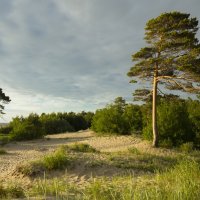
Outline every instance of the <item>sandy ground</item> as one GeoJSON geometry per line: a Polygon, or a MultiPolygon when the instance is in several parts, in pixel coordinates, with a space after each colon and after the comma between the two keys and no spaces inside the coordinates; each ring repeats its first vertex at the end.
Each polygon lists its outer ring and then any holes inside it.
{"type": "MultiPolygon", "coordinates": [[[[86,143],[92,146],[98,150],[102,152],[124,151],[131,147],[135,147],[142,151],[156,153],[157,150],[152,149],[149,143],[146,143],[137,137],[129,136],[116,136],[96,137],[92,131],[86,130],[88,131],[81,131],[74,133],[65,133],[53,135],[49,135],[42,139],[29,141],[10,143],[3,147],[7,152],[9,154],[0,155],[0,180],[6,180],[13,177],[13,173],[14,173],[17,166],[22,163],[26,163],[28,161],[35,160],[41,158],[45,155],[53,151],[57,148],[62,145],[66,145],[71,144],[77,142],[86,143]]],[[[162,153],[162,150],[159,150],[158,154],[162,153]]],[[[165,155],[167,154],[166,150],[164,151],[165,155]]]]}
{"type": "Polygon", "coordinates": [[[0,180],[4,180],[11,176],[15,169],[18,164],[29,161],[38,159],[51,152],[55,150],[58,146],[70,144],[77,142],[81,142],[90,144],[92,146],[101,151],[116,151],[124,150],[138,142],[137,140],[132,137],[123,136],[115,137],[95,137],[92,131],[81,131],[74,133],[66,133],[46,136],[46,138],[42,139],[29,141],[10,143],[2,147],[7,151],[8,154],[0,155],[0,180]]]}

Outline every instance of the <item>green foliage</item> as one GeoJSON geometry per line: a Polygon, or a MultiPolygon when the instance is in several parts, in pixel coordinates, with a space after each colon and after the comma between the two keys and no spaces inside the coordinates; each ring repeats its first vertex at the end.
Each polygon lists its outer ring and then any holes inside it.
{"type": "MultiPolygon", "coordinates": [[[[3,94],[2,88],[0,88],[0,102],[4,104],[9,103],[11,101],[9,96],[6,96],[4,92],[3,94]]],[[[4,109],[4,107],[1,103],[0,106],[0,115],[5,114],[3,111],[4,109]]]]}
{"type": "Polygon", "coordinates": [[[63,119],[59,117],[61,116],[59,116],[54,113],[51,114],[43,114],[41,115],[40,120],[43,126],[45,134],[53,134],[66,132],[70,132],[74,131],[73,127],[68,123],[69,122],[63,119]]]}
{"type": "Polygon", "coordinates": [[[93,152],[91,153],[97,152],[97,150],[89,145],[89,144],[80,143],[76,143],[74,144],[66,147],[73,151],[78,152],[93,152]]]}
{"type": "Polygon", "coordinates": [[[181,144],[179,148],[182,152],[189,153],[193,151],[194,146],[193,142],[186,142],[188,143],[183,143],[182,146],[181,144]]]}
{"type": "Polygon", "coordinates": [[[128,149],[128,153],[129,151],[130,153],[139,155],[140,153],[140,152],[137,148],[133,147],[132,147],[128,149]]]}
{"type": "Polygon", "coordinates": [[[26,164],[22,164],[18,166],[16,170],[17,172],[27,176],[35,176],[43,174],[46,171],[56,170],[60,170],[64,169],[70,165],[71,164],[71,160],[68,155],[67,156],[66,150],[64,147],[60,147],[54,152],[50,154],[45,156],[43,159],[30,162],[26,164]]]}
{"type": "Polygon", "coordinates": [[[192,73],[199,73],[199,55],[200,51],[198,41],[199,40],[195,37],[198,29],[198,20],[195,18],[190,18],[190,14],[183,13],[177,12],[170,12],[168,13],[164,13],[159,16],[148,21],[145,28],[145,39],[148,46],[143,48],[132,56],[134,62],[135,60],[136,62],[135,66],[131,68],[128,74],[130,76],[138,76],[138,74],[141,78],[148,77],[152,77],[154,70],[156,64],[159,69],[158,77],[165,75],[174,77],[177,76],[176,70],[185,70],[192,73]],[[165,26],[162,25],[165,24],[165,26]]]}
{"type": "Polygon", "coordinates": [[[0,182],[0,199],[6,199],[21,198],[25,197],[24,190],[22,187],[15,184],[9,184],[7,187],[3,186],[0,182]]]}
{"type": "Polygon", "coordinates": [[[68,159],[67,154],[65,148],[62,147],[60,148],[53,153],[53,154],[45,156],[42,162],[45,169],[50,170],[63,169],[70,164],[69,157],[68,159]]]}
{"type": "Polygon", "coordinates": [[[196,101],[194,101],[190,99],[190,100],[187,101],[187,106],[189,117],[189,119],[192,125],[192,127],[191,127],[193,132],[194,132],[196,136],[196,140],[194,142],[195,145],[199,147],[200,147],[200,101],[194,100],[196,101]]]}
{"type": "Polygon", "coordinates": [[[124,99],[121,98],[121,97],[117,97],[119,98],[116,98],[114,104],[111,104],[104,108],[96,111],[96,112],[93,118],[92,125],[92,129],[96,132],[102,134],[106,133],[107,134],[124,134],[122,135],[128,134],[139,131],[142,129],[142,123],[141,119],[142,117],[141,113],[140,108],[138,105],[126,104],[124,99]]]}
{"type": "Polygon", "coordinates": [[[8,125],[9,126],[0,127],[0,134],[8,134],[12,131],[12,127],[8,125]]]}
{"type": "Polygon", "coordinates": [[[19,117],[14,118],[10,125],[12,127],[12,131],[10,133],[12,139],[15,140],[26,140],[37,139],[43,137],[44,133],[42,125],[40,121],[39,120],[39,116],[36,114],[30,114],[27,118],[19,117]]]}
{"type": "Polygon", "coordinates": [[[84,130],[90,127],[93,114],[92,112],[87,112],[89,113],[84,112],[76,114],[71,112],[72,113],[56,113],[46,114],[44,113],[40,116],[36,114],[31,114],[27,117],[16,117],[10,122],[8,126],[0,128],[0,144],[3,144],[8,142],[11,140],[28,140],[41,138],[45,135],[49,134],[53,134],[67,132],[71,132],[75,131],[84,130]]]}
{"type": "Polygon", "coordinates": [[[10,135],[0,134],[0,145],[4,145],[11,141],[11,136],[10,135]]]}
{"type": "MultiPolygon", "coordinates": [[[[191,121],[190,121],[186,102],[181,100],[175,100],[171,101],[165,100],[163,98],[158,106],[158,120],[159,136],[160,144],[166,147],[166,146],[170,147],[171,146],[177,146],[186,142],[193,141],[195,141],[196,137],[194,132],[192,130],[192,126],[191,121]]],[[[147,117],[146,120],[146,125],[143,130],[143,135],[145,139],[152,139],[152,128],[151,117],[147,117]]]]}
{"type": "Polygon", "coordinates": [[[28,191],[29,197],[39,198],[46,199],[50,198],[55,199],[80,199],[87,200],[91,199],[106,200],[133,200],[158,200],[162,199],[164,200],[179,199],[183,200],[194,199],[199,199],[200,193],[200,183],[199,179],[200,175],[200,167],[198,163],[193,160],[190,159],[186,160],[182,160],[177,164],[161,172],[156,171],[154,175],[147,175],[138,177],[134,175],[126,176],[104,177],[91,179],[85,184],[80,186],[69,182],[69,180],[65,177],[60,178],[48,179],[44,176],[44,179],[36,179],[34,183],[28,191]]]}
{"type": "MultiPolygon", "coordinates": [[[[162,122],[158,122],[160,116],[157,117],[157,107],[156,102],[159,91],[162,95],[164,93],[158,89],[158,83],[162,83],[165,88],[171,90],[180,90],[187,92],[198,94],[199,89],[193,81],[199,81],[200,65],[200,45],[196,36],[198,29],[198,19],[190,17],[190,14],[178,12],[174,12],[164,13],[159,16],[148,21],[145,28],[145,39],[147,46],[141,49],[132,56],[132,60],[136,63],[131,68],[127,75],[131,77],[135,77],[138,79],[142,79],[149,82],[153,79],[153,91],[154,96],[152,104],[154,109],[152,111],[152,118],[155,119],[152,129],[154,138],[153,139],[153,147],[158,145],[159,138],[163,138],[159,134],[168,129],[163,124],[162,126],[165,130],[161,130],[157,129],[157,125],[162,122]]],[[[135,96],[137,100],[148,100],[152,93],[147,94],[147,91],[143,90],[136,90],[135,96]]],[[[144,134],[148,138],[150,125],[145,128],[144,134]]],[[[184,130],[180,129],[180,134],[185,135],[182,137],[188,137],[184,130]]],[[[174,137],[178,132],[174,125],[175,130],[174,137]]],[[[172,129],[169,128],[170,133],[167,134],[172,134],[172,129]]]]}

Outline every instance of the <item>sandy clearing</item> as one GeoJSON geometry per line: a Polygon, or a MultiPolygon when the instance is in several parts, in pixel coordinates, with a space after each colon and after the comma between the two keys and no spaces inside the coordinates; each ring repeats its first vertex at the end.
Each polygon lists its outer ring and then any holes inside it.
{"type": "MultiPolygon", "coordinates": [[[[51,135],[46,136],[44,139],[32,140],[33,141],[16,142],[8,144],[3,147],[9,154],[4,155],[0,155],[0,180],[3,180],[11,178],[13,173],[18,165],[25,162],[38,159],[49,153],[53,151],[57,148],[62,145],[66,145],[71,144],[76,142],[87,143],[94,147],[102,152],[124,151],[131,147],[137,147],[140,151],[157,154],[167,153],[165,149],[163,152],[159,149],[153,149],[149,143],[141,140],[140,138],[132,136],[112,136],[96,137],[92,131],[87,130],[85,131],[81,131],[74,133],[66,133],[51,135]]],[[[171,153],[171,151],[168,152],[171,153]]]]}

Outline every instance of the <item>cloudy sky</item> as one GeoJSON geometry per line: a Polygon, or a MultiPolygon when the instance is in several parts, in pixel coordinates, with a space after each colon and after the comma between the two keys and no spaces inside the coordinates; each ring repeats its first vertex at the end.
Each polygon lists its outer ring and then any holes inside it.
{"type": "Polygon", "coordinates": [[[6,94],[10,96],[12,101],[5,109],[6,114],[0,121],[6,122],[16,115],[26,115],[31,112],[74,111],[76,112],[84,110],[91,111],[101,107],[110,102],[117,96],[122,96],[130,101],[134,86],[130,84],[126,73],[132,65],[131,60],[131,55],[144,45],[144,26],[148,20],[159,15],[163,12],[173,11],[175,10],[189,13],[200,20],[200,0],[85,0],[0,0],[0,86],[6,94]]]}

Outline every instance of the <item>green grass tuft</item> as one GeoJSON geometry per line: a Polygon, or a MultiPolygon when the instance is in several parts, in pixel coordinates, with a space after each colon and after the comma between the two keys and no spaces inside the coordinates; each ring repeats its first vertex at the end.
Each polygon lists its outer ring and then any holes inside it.
{"type": "Polygon", "coordinates": [[[18,166],[17,169],[18,172],[28,176],[33,176],[41,174],[45,172],[46,171],[57,170],[61,170],[65,168],[71,164],[71,160],[67,154],[65,148],[63,147],[58,148],[55,152],[50,154],[46,156],[42,159],[41,160],[33,161],[27,164],[23,164],[18,166]]]}
{"type": "Polygon", "coordinates": [[[91,147],[89,144],[81,143],[75,143],[75,144],[67,146],[67,148],[68,148],[73,151],[78,152],[89,152],[93,153],[98,152],[95,148],[91,147]]]}

